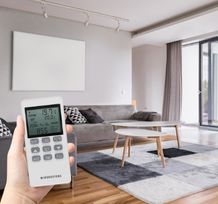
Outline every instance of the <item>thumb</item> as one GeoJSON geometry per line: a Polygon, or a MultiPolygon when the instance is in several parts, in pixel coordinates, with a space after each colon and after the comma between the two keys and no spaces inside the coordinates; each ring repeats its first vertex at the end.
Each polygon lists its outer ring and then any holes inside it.
{"type": "Polygon", "coordinates": [[[18,116],[17,119],[17,125],[14,132],[9,152],[10,151],[19,153],[17,152],[23,152],[24,146],[24,133],[25,131],[24,124],[23,120],[21,116],[18,116]]]}

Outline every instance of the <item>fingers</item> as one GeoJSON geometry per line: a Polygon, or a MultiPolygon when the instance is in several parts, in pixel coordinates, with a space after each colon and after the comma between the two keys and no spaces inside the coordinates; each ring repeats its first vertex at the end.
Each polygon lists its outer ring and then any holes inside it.
{"type": "MultiPolygon", "coordinates": [[[[75,151],[75,145],[72,143],[68,143],[68,152],[71,153],[71,152],[75,151]]],[[[70,156],[69,158],[70,166],[72,166],[74,162],[74,157],[70,156]]]]}
{"type": "Polygon", "coordinates": [[[72,143],[68,143],[68,152],[71,153],[75,151],[75,145],[72,143]]]}
{"type": "MultiPolygon", "coordinates": [[[[66,124],[66,128],[67,134],[71,134],[73,131],[73,126],[71,125],[66,124]]],[[[64,113],[65,121],[67,119],[67,115],[68,114],[64,113]]]]}
{"type": "Polygon", "coordinates": [[[17,125],[14,132],[11,145],[9,151],[12,152],[17,152],[15,153],[23,152],[24,146],[24,135],[25,131],[24,124],[23,120],[21,116],[18,116],[17,119],[17,125]]]}
{"type": "Polygon", "coordinates": [[[64,113],[65,121],[67,119],[67,115],[68,114],[64,113]]]}
{"type": "Polygon", "coordinates": [[[66,125],[66,128],[67,134],[71,134],[73,131],[73,126],[71,125],[66,125]]]}
{"type": "Polygon", "coordinates": [[[70,156],[72,157],[69,157],[69,162],[71,167],[73,165],[75,160],[74,157],[70,156]]]}

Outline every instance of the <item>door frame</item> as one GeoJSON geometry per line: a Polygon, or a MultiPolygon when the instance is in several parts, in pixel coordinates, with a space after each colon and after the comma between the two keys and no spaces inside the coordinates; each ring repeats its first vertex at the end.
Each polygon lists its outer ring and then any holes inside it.
{"type": "MultiPolygon", "coordinates": [[[[211,74],[210,76],[211,68],[210,70],[211,64],[211,43],[215,41],[218,41],[218,37],[213,37],[199,42],[199,125],[203,127],[207,127],[218,128],[218,126],[212,125],[206,125],[202,123],[202,79],[201,81],[202,77],[202,56],[201,54],[202,50],[202,46],[204,43],[208,43],[209,48],[208,51],[208,74],[210,78],[211,74]]],[[[209,93],[210,91],[208,91],[208,102],[209,105],[209,100],[211,100],[211,97],[209,97],[209,93]]],[[[212,83],[208,83],[208,90],[210,89],[211,90],[212,87],[209,86],[209,84],[212,85],[210,84],[212,83]]]]}

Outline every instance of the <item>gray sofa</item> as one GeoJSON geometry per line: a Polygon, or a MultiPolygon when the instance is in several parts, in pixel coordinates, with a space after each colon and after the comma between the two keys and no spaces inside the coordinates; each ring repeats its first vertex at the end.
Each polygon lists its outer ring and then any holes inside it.
{"type": "MultiPolygon", "coordinates": [[[[0,190],[4,188],[6,183],[6,179],[7,165],[7,155],[11,142],[12,138],[11,137],[7,137],[5,138],[0,138],[0,190]]],[[[77,155],[77,151],[76,151],[73,153],[70,154],[73,155],[75,159],[75,163],[74,164],[71,168],[71,175],[74,176],[77,174],[77,160],[76,162],[77,155]]],[[[68,142],[73,142],[76,146],[77,142],[75,134],[69,134],[68,137],[68,142]]],[[[15,122],[11,123],[8,123],[12,126],[11,127],[15,128],[15,122]]],[[[12,131],[13,133],[13,130],[12,131]]]]}
{"type": "Polygon", "coordinates": [[[114,139],[114,133],[113,128],[110,122],[133,121],[138,120],[157,121],[161,120],[161,115],[155,112],[141,112],[137,117],[133,118],[132,117],[135,112],[134,106],[130,105],[98,105],[82,106],[77,106],[75,105],[70,107],[78,107],[79,110],[84,110],[90,108],[96,112],[99,116],[101,116],[104,121],[103,123],[95,124],[88,124],[90,123],[83,124],[79,124],[73,125],[74,127],[74,131],[77,137],[77,144],[79,148],[81,148],[89,146],[94,146],[98,145],[99,146],[107,144],[112,143],[114,139]]]}

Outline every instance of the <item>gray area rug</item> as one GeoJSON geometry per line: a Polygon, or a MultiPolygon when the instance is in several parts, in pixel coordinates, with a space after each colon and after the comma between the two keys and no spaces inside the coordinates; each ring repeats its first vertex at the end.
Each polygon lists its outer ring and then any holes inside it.
{"type": "Polygon", "coordinates": [[[131,149],[131,158],[126,157],[125,167],[121,169],[121,160],[123,148],[117,148],[114,154],[112,154],[112,149],[85,153],[80,153],[78,156],[78,165],[82,168],[96,176],[97,176],[143,201],[147,203],[158,204],[166,203],[191,194],[216,186],[218,186],[218,148],[202,145],[187,143],[182,143],[180,149],[177,149],[174,141],[167,142],[162,142],[165,154],[166,166],[164,169],[160,160],[156,153],[156,148],[155,144],[148,144],[132,146],[131,149]]]}

